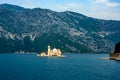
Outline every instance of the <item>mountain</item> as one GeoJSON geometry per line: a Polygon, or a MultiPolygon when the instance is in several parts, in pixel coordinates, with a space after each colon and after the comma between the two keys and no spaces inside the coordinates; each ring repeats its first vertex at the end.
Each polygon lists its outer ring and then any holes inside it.
{"type": "Polygon", "coordinates": [[[109,52],[113,50],[114,48],[114,44],[120,41],[120,21],[110,20],[105,20],[88,17],[81,14],[69,11],[61,12],[57,12],[47,9],[36,8],[32,9],[27,9],[19,6],[8,4],[1,4],[0,7],[0,53],[12,53],[17,51],[34,52],[38,52],[45,51],[47,50],[47,46],[50,45],[53,47],[59,48],[63,51],[61,52],[72,53],[84,53],[103,52],[109,52]]]}
{"type": "Polygon", "coordinates": [[[114,54],[115,53],[120,53],[120,42],[118,42],[115,46],[114,54]]]}
{"type": "Polygon", "coordinates": [[[16,10],[21,11],[19,10],[24,10],[24,8],[16,5],[6,4],[1,4],[0,7],[1,9],[5,9],[14,10],[18,11],[16,10]]]}

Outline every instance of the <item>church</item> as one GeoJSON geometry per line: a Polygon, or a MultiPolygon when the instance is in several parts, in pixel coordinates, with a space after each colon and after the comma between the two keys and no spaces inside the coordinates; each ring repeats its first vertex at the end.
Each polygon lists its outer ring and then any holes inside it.
{"type": "Polygon", "coordinates": [[[60,49],[55,49],[57,48],[50,49],[52,48],[48,45],[47,55],[45,52],[40,53],[40,55],[38,53],[38,56],[49,56],[50,57],[54,56],[61,57],[62,55],[62,54],[60,49]]]}
{"type": "Polygon", "coordinates": [[[48,56],[61,56],[61,50],[59,49],[55,49],[57,48],[51,49],[50,45],[49,47],[48,45],[48,56]]]}

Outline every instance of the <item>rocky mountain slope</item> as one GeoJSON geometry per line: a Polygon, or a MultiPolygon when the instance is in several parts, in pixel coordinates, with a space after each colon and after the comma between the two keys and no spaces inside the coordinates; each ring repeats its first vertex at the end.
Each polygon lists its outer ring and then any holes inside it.
{"type": "Polygon", "coordinates": [[[33,8],[35,9],[27,9],[19,6],[7,4],[1,4],[0,7],[0,53],[12,53],[18,51],[33,52],[37,52],[46,51],[47,49],[47,45],[51,45],[53,47],[59,48],[63,51],[61,52],[74,53],[83,53],[102,52],[109,52],[114,49],[114,44],[120,41],[120,21],[106,20],[97,19],[85,16],[81,14],[73,12],[68,11],[62,12],[57,12],[47,9],[33,8]]]}

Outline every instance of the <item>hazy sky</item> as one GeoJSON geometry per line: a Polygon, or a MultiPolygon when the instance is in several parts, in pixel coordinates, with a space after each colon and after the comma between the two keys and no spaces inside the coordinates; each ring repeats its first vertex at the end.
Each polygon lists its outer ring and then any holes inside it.
{"type": "Polygon", "coordinates": [[[37,8],[35,7],[44,8],[50,9],[52,10],[61,12],[59,11],[72,11],[77,12],[83,14],[87,16],[101,19],[105,19],[120,20],[120,0],[0,0],[0,4],[7,3],[21,6],[27,8],[37,8]]]}

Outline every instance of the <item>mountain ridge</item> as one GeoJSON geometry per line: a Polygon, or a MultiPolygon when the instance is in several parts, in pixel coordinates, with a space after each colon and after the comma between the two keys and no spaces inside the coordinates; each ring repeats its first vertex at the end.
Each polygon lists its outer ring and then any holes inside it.
{"type": "MultiPolygon", "coordinates": [[[[10,53],[18,51],[33,52],[40,52],[44,50],[45,51],[47,47],[47,45],[51,45],[52,47],[56,47],[61,49],[63,52],[72,53],[83,53],[102,52],[108,52],[112,50],[113,50],[114,44],[120,41],[119,39],[120,35],[119,33],[120,25],[120,21],[108,20],[104,20],[88,17],[78,13],[69,11],[61,12],[56,12],[48,9],[44,9],[38,8],[28,9],[14,5],[13,6],[11,10],[11,8],[1,7],[1,4],[0,6],[0,44],[0,53],[10,53]]],[[[11,6],[13,5],[8,4],[11,6]]]]}

